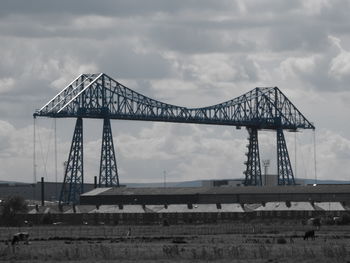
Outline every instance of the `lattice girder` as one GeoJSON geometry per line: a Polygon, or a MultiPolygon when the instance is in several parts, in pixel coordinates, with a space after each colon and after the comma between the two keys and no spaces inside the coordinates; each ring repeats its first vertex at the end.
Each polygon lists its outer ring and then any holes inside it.
{"type": "Polygon", "coordinates": [[[165,103],[149,98],[126,87],[105,74],[83,74],[74,82],[47,104],[34,114],[34,116],[61,117],[103,118],[137,120],[190,123],[224,125],[255,127],[261,129],[314,129],[314,127],[277,87],[267,88],[256,88],[240,96],[229,101],[208,107],[198,108],[189,108],[177,106],[165,103]]]}

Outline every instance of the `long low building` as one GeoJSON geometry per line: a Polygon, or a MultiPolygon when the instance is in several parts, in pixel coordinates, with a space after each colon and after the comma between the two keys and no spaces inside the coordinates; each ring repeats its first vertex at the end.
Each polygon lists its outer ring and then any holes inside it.
{"type": "Polygon", "coordinates": [[[225,204],[233,203],[248,204],[274,202],[341,202],[343,203],[350,202],[350,185],[308,185],[304,186],[276,186],[254,187],[204,187],[182,188],[115,188],[98,188],[80,195],[80,204],[93,205],[135,204],[153,205],[176,204],[225,204]]]}

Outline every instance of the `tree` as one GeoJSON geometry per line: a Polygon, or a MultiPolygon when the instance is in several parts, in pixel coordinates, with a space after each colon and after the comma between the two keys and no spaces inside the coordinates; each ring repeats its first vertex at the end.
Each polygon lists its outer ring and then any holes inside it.
{"type": "Polygon", "coordinates": [[[21,221],[18,217],[19,214],[27,213],[28,208],[26,202],[22,197],[18,196],[10,196],[2,202],[2,207],[1,211],[2,213],[1,217],[3,224],[7,225],[14,226],[20,225],[21,221]]]}

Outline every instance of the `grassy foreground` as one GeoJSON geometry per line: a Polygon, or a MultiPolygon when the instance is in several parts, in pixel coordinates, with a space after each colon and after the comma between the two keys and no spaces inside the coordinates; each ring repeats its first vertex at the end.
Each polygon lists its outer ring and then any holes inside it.
{"type": "Polygon", "coordinates": [[[350,262],[350,226],[326,226],[317,231],[315,240],[303,240],[304,231],[311,227],[297,224],[227,224],[225,225],[195,225],[173,226],[166,227],[160,226],[43,226],[28,228],[0,228],[0,261],[47,262],[67,261],[76,262],[142,262],[204,262],[208,261],[225,262],[339,262],[350,262]],[[27,230],[30,234],[30,244],[26,245],[22,243],[13,247],[8,241],[13,233],[27,230]],[[131,233],[127,236],[130,227],[131,233]]]}

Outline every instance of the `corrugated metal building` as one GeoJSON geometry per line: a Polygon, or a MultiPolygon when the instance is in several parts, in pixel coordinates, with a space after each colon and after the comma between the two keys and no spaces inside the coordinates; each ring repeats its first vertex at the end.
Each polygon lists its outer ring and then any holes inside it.
{"type": "Polygon", "coordinates": [[[80,202],[82,204],[104,205],[123,204],[164,205],[167,204],[226,204],[234,203],[247,204],[274,202],[350,202],[350,185],[322,185],[312,186],[308,185],[306,186],[280,186],[258,187],[214,187],[178,188],[105,188],[96,189],[81,195],[80,202]]]}

